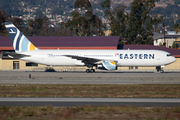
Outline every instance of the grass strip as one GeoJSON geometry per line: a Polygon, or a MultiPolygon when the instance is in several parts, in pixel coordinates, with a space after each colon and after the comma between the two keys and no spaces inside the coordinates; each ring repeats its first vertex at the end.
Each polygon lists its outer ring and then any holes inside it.
{"type": "Polygon", "coordinates": [[[43,119],[49,120],[47,119],[56,120],[63,120],[67,119],[74,120],[85,120],[100,119],[105,120],[103,119],[110,120],[120,120],[118,119],[127,120],[131,120],[129,119],[138,120],[179,120],[180,118],[180,107],[164,108],[166,107],[155,107],[147,108],[143,107],[125,106],[94,106],[88,105],[84,106],[68,107],[53,107],[50,105],[46,105],[48,106],[34,107],[28,107],[24,106],[20,107],[14,107],[4,106],[0,107],[0,119],[5,120],[15,119],[22,120],[45,120],[43,119]]]}
{"type": "Polygon", "coordinates": [[[95,84],[70,84],[20,84],[0,84],[0,97],[128,97],[149,98],[180,98],[180,84],[163,84],[133,85],[122,85],[102,84],[99,85],[95,84]]]}

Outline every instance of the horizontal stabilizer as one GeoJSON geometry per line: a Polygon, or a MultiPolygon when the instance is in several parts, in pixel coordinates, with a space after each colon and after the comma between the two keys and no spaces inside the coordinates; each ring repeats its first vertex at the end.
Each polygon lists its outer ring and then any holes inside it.
{"type": "Polygon", "coordinates": [[[30,57],[30,55],[20,54],[18,53],[8,52],[5,54],[9,54],[7,55],[11,58],[16,58],[17,59],[25,57],[30,57]]]}

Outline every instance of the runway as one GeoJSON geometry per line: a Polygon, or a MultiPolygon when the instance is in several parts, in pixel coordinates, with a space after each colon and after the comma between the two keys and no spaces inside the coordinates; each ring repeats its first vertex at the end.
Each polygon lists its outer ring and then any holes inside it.
{"type": "MultiPolygon", "coordinates": [[[[0,83],[7,84],[180,84],[180,73],[178,72],[152,73],[154,72],[128,72],[116,71],[112,72],[108,71],[98,71],[95,73],[73,72],[39,72],[19,71],[0,71],[0,83]]],[[[69,106],[70,107],[82,105],[108,105],[112,106],[119,105],[125,105],[140,106],[147,107],[158,106],[169,107],[180,106],[180,98],[176,99],[170,98],[0,98],[0,106],[40,106],[51,105],[55,107],[58,106],[65,107],[69,106]]]]}
{"type": "Polygon", "coordinates": [[[139,106],[146,107],[150,107],[154,106],[161,107],[171,107],[180,106],[180,99],[172,98],[0,98],[0,106],[42,106],[51,105],[54,107],[65,107],[70,106],[68,107],[87,105],[93,105],[97,106],[108,105],[110,106],[125,105],[139,106]]]}

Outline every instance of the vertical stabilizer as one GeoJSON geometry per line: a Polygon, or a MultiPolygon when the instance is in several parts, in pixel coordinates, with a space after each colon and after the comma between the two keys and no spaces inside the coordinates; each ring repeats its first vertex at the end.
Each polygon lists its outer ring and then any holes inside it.
{"type": "Polygon", "coordinates": [[[20,30],[16,28],[13,24],[9,22],[5,22],[5,26],[8,32],[12,43],[15,51],[18,52],[29,51],[33,50],[37,50],[39,48],[36,48],[23,34],[19,31],[20,30]]]}

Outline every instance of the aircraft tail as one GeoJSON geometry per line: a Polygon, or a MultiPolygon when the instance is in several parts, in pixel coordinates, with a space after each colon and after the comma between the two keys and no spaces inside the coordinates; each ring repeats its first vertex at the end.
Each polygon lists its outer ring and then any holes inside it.
{"type": "Polygon", "coordinates": [[[20,29],[18,29],[10,22],[5,22],[5,26],[8,32],[12,43],[15,51],[18,52],[29,51],[33,50],[37,50],[39,48],[36,48],[23,34],[18,30],[20,29]]]}

